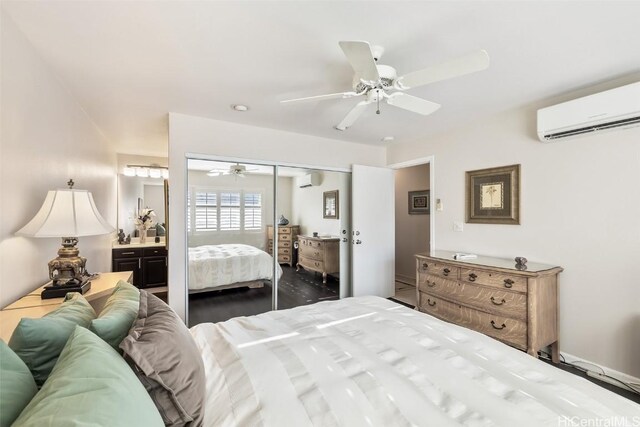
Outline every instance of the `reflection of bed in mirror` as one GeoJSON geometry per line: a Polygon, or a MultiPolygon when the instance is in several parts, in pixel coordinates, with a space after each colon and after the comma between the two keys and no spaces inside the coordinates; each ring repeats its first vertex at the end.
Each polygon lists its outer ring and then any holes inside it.
{"type": "MultiPolygon", "coordinates": [[[[272,280],[273,262],[272,256],[261,250],[252,246],[243,244],[222,244],[218,245],[206,245],[188,248],[189,262],[189,293],[195,293],[242,287],[262,287],[265,281],[272,280]]],[[[278,278],[282,276],[282,269],[278,264],[278,278]]]]}

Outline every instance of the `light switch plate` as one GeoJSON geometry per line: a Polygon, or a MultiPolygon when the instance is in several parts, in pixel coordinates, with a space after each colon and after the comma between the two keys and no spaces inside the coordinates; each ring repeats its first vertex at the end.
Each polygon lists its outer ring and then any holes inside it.
{"type": "Polygon", "coordinates": [[[453,223],[453,231],[458,232],[463,232],[463,222],[455,221],[453,223]]]}

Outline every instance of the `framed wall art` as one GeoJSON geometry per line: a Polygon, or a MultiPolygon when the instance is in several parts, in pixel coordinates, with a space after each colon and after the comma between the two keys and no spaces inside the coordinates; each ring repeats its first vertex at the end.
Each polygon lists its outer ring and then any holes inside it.
{"type": "Polygon", "coordinates": [[[408,214],[430,214],[430,190],[422,190],[420,191],[412,191],[408,192],[408,214]]]}
{"type": "Polygon", "coordinates": [[[520,224],[520,164],[466,172],[466,223],[497,224],[520,224]]]}
{"type": "Polygon", "coordinates": [[[338,190],[333,191],[329,191],[323,192],[323,218],[328,219],[339,219],[339,213],[338,190]]]}

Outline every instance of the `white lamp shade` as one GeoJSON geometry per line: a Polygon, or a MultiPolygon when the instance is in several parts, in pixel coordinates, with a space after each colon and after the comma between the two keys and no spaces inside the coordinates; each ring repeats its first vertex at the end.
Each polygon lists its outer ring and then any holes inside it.
{"type": "Polygon", "coordinates": [[[49,191],[42,206],[34,218],[15,234],[33,237],[75,237],[108,234],[115,230],[100,214],[96,207],[91,193],[85,190],[66,189],[62,190],[49,191]]]}

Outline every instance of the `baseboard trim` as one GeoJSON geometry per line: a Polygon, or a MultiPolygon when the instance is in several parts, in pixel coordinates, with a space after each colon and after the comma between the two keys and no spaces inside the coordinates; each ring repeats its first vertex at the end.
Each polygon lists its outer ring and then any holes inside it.
{"type": "Polygon", "coordinates": [[[606,378],[609,376],[625,383],[635,385],[637,389],[640,382],[640,378],[635,377],[588,360],[565,352],[560,352],[566,362],[578,366],[587,370],[587,375],[602,381],[619,387],[626,390],[628,389],[614,379],[606,378]],[[591,369],[595,367],[599,368],[601,372],[591,369]],[[602,376],[602,372],[608,376],[602,376]]]}

